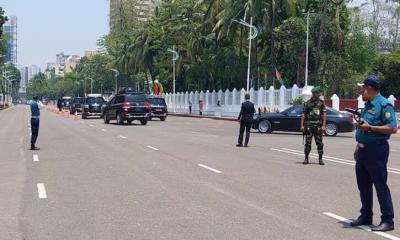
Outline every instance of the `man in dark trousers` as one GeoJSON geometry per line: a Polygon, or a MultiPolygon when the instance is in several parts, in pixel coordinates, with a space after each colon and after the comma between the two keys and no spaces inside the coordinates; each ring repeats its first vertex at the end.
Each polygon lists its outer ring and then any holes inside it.
{"type": "Polygon", "coordinates": [[[250,131],[253,123],[253,119],[255,111],[254,105],[250,100],[250,95],[246,93],[245,98],[245,102],[242,103],[241,108],[241,110],[238,119],[240,122],[240,129],[237,147],[242,147],[243,145],[243,137],[244,131],[246,128],[246,136],[245,143],[244,147],[248,147],[248,144],[250,136],[250,131]]]}
{"type": "Polygon", "coordinates": [[[35,146],[39,131],[40,114],[40,110],[43,106],[43,105],[39,100],[38,96],[36,94],[31,102],[30,100],[31,118],[31,146],[30,150],[41,150],[35,146]]]}
{"type": "Polygon", "coordinates": [[[356,177],[361,199],[361,214],[356,221],[351,222],[351,226],[372,225],[373,215],[373,185],[376,190],[381,212],[381,221],[379,225],[370,229],[373,231],[389,231],[394,230],[394,210],[390,190],[387,183],[388,175],[388,171],[387,167],[390,150],[388,141],[391,135],[397,133],[397,121],[394,106],[385,98],[380,93],[380,80],[375,76],[369,76],[358,86],[362,86],[362,97],[365,102],[365,106],[361,113],[361,121],[357,124],[356,138],[357,144],[354,156],[356,163],[356,177]]]}

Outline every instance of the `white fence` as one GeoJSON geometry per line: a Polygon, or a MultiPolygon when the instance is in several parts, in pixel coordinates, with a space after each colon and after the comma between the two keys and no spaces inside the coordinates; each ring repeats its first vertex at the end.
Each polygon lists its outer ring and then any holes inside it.
{"type": "MultiPolygon", "coordinates": [[[[225,91],[219,90],[217,93],[215,90],[211,92],[208,91],[204,92],[182,92],[174,94],[168,93],[164,95],[170,112],[183,113],[189,113],[189,102],[192,102],[192,112],[197,113],[199,112],[199,101],[203,101],[203,113],[209,115],[233,116],[237,116],[240,111],[241,104],[244,100],[245,93],[246,93],[245,89],[238,90],[234,89],[231,92],[229,89],[225,91]],[[218,100],[220,106],[218,106],[218,100]]],[[[287,89],[283,86],[279,89],[275,89],[272,87],[267,90],[261,88],[258,90],[251,89],[249,92],[251,97],[250,100],[255,104],[256,108],[265,108],[269,111],[275,111],[284,109],[291,105],[288,102],[302,95],[302,88],[298,88],[295,84],[291,89],[287,89]]]]}
{"type": "MultiPolygon", "coordinates": [[[[219,90],[217,93],[215,90],[211,92],[182,92],[174,94],[168,93],[164,95],[167,104],[170,112],[183,113],[189,113],[189,102],[192,102],[192,113],[199,113],[199,100],[203,101],[203,114],[210,115],[236,117],[240,111],[241,103],[243,102],[246,91],[243,89],[239,90],[233,89],[231,92],[229,89],[225,91],[219,90]]],[[[298,88],[296,84],[291,89],[287,89],[283,86],[279,89],[275,89],[271,87],[267,90],[261,88],[257,90],[252,89],[249,91],[250,95],[250,99],[255,105],[256,109],[260,108],[264,110],[264,108],[271,112],[282,110],[290,106],[290,101],[296,98],[303,95],[303,88],[298,88]]],[[[338,111],[340,108],[340,98],[335,94],[331,97],[332,103],[332,107],[338,111]]],[[[358,107],[362,108],[365,106],[361,96],[358,96],[358,107]]],[[[392,94],[388,99],[393,105],[396,99],[392,94]]],[[[312,89],[310,85],[308,89],[312,89]]]]}

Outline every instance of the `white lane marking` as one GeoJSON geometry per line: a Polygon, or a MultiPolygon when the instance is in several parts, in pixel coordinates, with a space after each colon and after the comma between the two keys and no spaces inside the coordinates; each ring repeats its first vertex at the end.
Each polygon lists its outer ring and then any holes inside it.
{"type": "Polygon", "coordinates": [[[147,146],[147,148],[149,148],[153,150],[157,151],[160,150],[156,148],[151,146],[147,146]]]}
{"type": "Polygon", "coordinates": [[[45,187],[43,183],[39,183],[37,184],[38,192],[38,197],[41,199],[46,199],[47,197],[46,191],[45,187]]]}
{"type": "Polygon", "coordinates": [[[95,126],[91,124],[88,126],[93,127],[95,126]]]}
{"type": "Polygon", "coordinates": [[[101,131],[106,132],[108,131],[105,129],[101,129],[101,131]]]}
{"type": "Polygon", "coordinates": [[[127,137],[120,135],[119,138],[126,139],[127,139],[127,137]]]}
{"type": "Polygon", "coordinates": [[[207,169],[216,173],[221,173],[223,172],[216,169],[212,168],[202,164],[198,164],[198,166],[203,168],[207,169]]]}
{"type": "Polygon", "coordinates": [[[33,161],[35,162],[39,162],[39,158],[37,154],[34,154],[33,157],[33,161]]]}
{"type": "MultiPolygon", "coordinates": [[[[333,160],[342,161],[340,162],[344,164],[349,163],[349,165],[355,165],[355,161],[353,160],[349,160],[338,158],[328,156],[324,156],[324,160],[335,162],[337,162],[333,160]]],[[[389,172],[396,173],[396,174],[400,174],[400,169],[388,167],[389,172]]],[[[298,153],[304,156],[304,153],[300,151],[286,148],[282,148],[282,150],[290,151],[296,153],[298,153]]],[[[316,154],[311,153],[310,156],[316,158],[319,156],[316,154]]]]}
{"type": "MultiPolygon", "coordinates": [[[[392,235],[382,232],[375,232],[371,231],[371,228],[367,226],[358,226],[357,228],[370,232],[388,239],[395,240],[400,240],[400,238],[396,237],[397,236],[392,235]]],[[[350,224],[351,222],[351,220],[345,218],[329,212],[324,212],[323,214],[329,217],[333,218],[342,222],[344,222],[350,224]]]]}

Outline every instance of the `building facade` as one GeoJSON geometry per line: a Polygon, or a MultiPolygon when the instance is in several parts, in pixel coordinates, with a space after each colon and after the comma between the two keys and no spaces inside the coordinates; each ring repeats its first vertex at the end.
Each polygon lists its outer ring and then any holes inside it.
{"type": "Polygon", "coordinates": [[[4,34],[9,36],[9,39],[7,43],[7,48],[5,56],[5,62],[10,62],[14,64],[15,65],[17,65],[17,53],[18,47],[17,42],[18,44],[17,38],[18,34],[17,33],[17,17],[15,16],[11,16],[7,18],[9,19],[3,26],[3,32],[4,34]]]}
{"type": "Polygon", "coordinates": [[[155,0],[110,0],[110,15],[109,13],[110,21],[110,27],[111,31],[119,22],[145,22],[149,20],[153,16],[155,8],[159,1],[155,0]]]}

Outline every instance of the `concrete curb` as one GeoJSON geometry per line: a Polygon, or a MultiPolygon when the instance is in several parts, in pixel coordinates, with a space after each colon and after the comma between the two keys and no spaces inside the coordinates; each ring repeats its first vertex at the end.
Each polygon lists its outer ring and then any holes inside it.
{"type": "Polygon", "coordinates": [[[182,117],[190,118],[205,119],[219,120],[224,121],[234,121],[234,122],[238,121],[238,120],[234,118],[224,117],[207,116],[205,115],[200,116],[200,115],[183,114],[175,113],[169,113],[167,114],[171,116],[182,117]]]}

